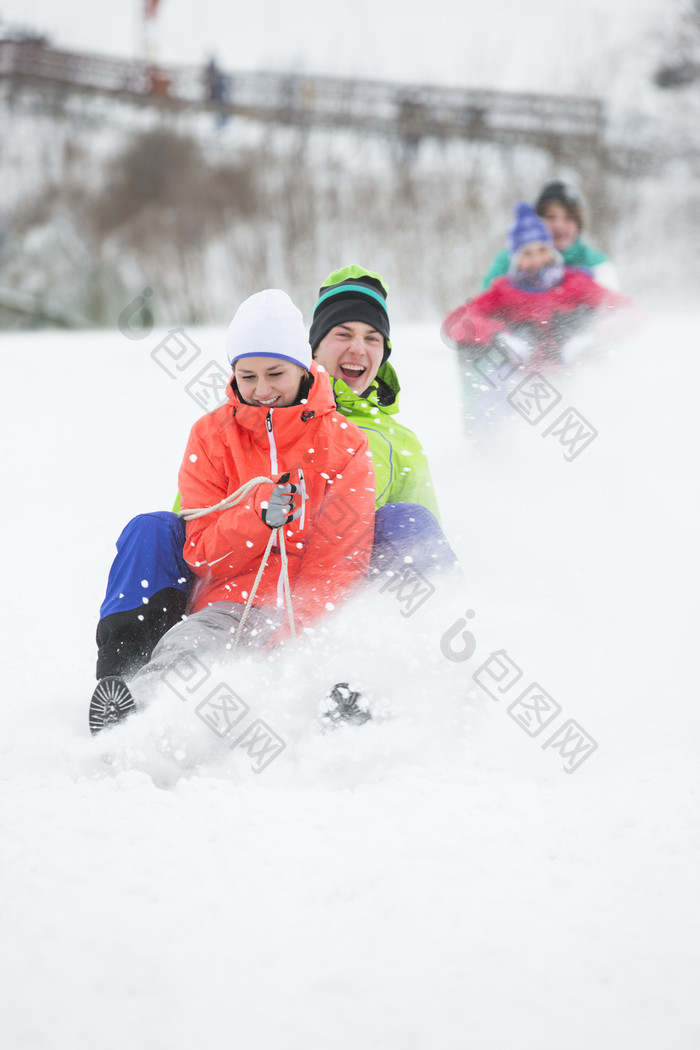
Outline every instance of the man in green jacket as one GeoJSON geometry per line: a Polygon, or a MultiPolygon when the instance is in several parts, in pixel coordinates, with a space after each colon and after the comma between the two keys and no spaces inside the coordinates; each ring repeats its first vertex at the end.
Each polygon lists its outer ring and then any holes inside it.
{"type": "MultiPolygon", "coordinates": [[[[331,273],[322,286],[314,311],[309,337],[315,359],[329,374],[339,411],[367,434],[376,476],[376,511],[371,573],[403,570],[408,559],[414,572],[424,575],[452,567],[457,560],[441,529],[438,508],[427,459],[415,434],[397,421],[399,385],[395,371],[388,360],[392,350],[385,287],[380,276],[355,265],[331,273]]],[[[97,677],[131,675],[145,664],[162,635],[185,615],[192,577],[182,555],[185,538],[184,522],[173,512],[156,512],[132,518],[119,537],[97,629],[97,677]]]]}
{"type": "MultiPolygon", "coordinates": [[[[535,211],[548,225],[552,234],[554,246],[562,256],[566,266],[587,270],[596,282],[612,291],[619,291],[620,285],[614,265],[605,254],[587,244],[580,236],[585,222],[581,198],[575,188],[560,180],[544,185],[535,204],[535,211]]],[[[487,290],[495,279],[506,274],[510,264],[509,250],[505,249],[496,255],[482,285],[487,290]]]]}
{"type": "Polygon", "coordinates": [[[328,371],[338,409],[356,425],[366,431],[373,457],[377,485],[376,510],[388,504],[417,504],[427,509],[439,521],[439,513],[427,458],[415,434],[396,420],[400,387],[396,373],[388,359],[391,352],[389,320],[386,308],[386,290],[379,275],[354,265],[330,273],[320,290],[309,334],[314,359],[328,371]]]}

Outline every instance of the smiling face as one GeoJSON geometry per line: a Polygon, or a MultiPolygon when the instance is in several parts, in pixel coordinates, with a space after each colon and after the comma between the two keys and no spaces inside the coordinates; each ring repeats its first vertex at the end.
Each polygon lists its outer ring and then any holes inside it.
{"type": "Polygon", "coordinates": [[[578,224],[563,205],[554,201],[547,202],[541,214],[541,218],[545,221],[551,231],[555,247],[558,251],[563,252],[572,245],[580,232],[578,224]]]}
{"type": "Polygon", "coordinates": [[[548,244],[541,241],[528,243],[521,249],[517,257],[517,268],[522,271],[527,272],[534,272],[555,262],[554,256],[548,244]]]}
{"type": "Polygon", "coordinates": [[[248,404],[270,408],[288,407],[296,402],[299,396],[302,380],[308,374],[300,366],[284,359],[259,356],[252,356],[237,360],[234,367],[234,377],[242,400],[248,404]]]}
{"type": "Polygon", "coordinates": [[[356,393],[363,393],[372,383],[382,362],[384,351],[384,339],[381,333],[364,322],[345,322],[332,328],[320,342],[314,352],[314,357],[332,377],[343,380],[356,393]]]}

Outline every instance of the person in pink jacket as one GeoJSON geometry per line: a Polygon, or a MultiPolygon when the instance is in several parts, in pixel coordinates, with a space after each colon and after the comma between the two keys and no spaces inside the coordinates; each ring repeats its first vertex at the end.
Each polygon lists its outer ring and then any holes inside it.
{"type": "Polygon", "coordinates": [[[442,324],[443,341],[457,348],[469,359],[477,360],[494,344],[511,358],[515,365],[536,369],[572,359],[582,345],[579,336],[597,315],[630,304],[627,298],[596,283],[588,272],[567,266],[554,246],[551,230],[528,203],[520,202],[515,209],[515,221],[509,232],[509,269],[506,275],[495,280],[489,289],[451,311],[442,324]]]}

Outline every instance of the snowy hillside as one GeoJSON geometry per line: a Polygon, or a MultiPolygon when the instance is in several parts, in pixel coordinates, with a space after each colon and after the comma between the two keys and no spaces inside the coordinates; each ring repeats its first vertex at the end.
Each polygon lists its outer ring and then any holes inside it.
{"type": "MultiPolygon", "coordinates": [[[[559,177],[576,184],[584,197],[585,239],[614,259],[625,291],[668,308],[693,293],[700,279],[698,256],[697,162],[700,95],[692,84],[675,92],[655,87],[654,72],[677,51],[687,0],[580,0],[574,7],[554,0],[462,4],[441,0],[427,13],[390,0],[380,6],[363,3],[329,17],[319,0],[303,0],[291,20],[278,0],[267,0],[243,11],[222,1],[162,0],[151,28],[157,61],[202,66],[213,52],[226,71],[274,70],[285,73],[347,77],[598,98],[605,108],[599,152],[589,147],[572,152],[536,136],[527,145],[425,136],[418,146],[412,135],[363,134],[322,127],[269,125],[246,118],[245,87],[231,88],[240,113],[223,124],[210,113],[171,113],[110,98],[42,94],[5,83],[0,93],[0,120],[6,132],[0,152],[4,197],[0,210],[0,326],[26,325],[24,311],[77,324],[113,326],[124,305],[148,286],[159,325],[224,323],[231,305],[265,284],[283,287],[301,301],[308,301],[339,258],[369,258],[380,272],[397,274],[391,290],[393,318],[425,321],[478,289],[495,253],[502,249],[516,200],[534,200],[545,183],[559,177]]],[[[54,47],[128,57],[144,56],[143,4],[121,5],[105,34],[101,11],[81,0],[59,4],[6,0],[0,11],[0,35],[16,23],[49,35],[54,47]]]]}
{"type": "MultiPolygon", "coordinates": [[[[2,898],[5,904],[0,1041],[13,1050],[183,1050],[194,1047],[372,1050],[553,1050],[564,1045],[573,1050],[695,1050],[700,1041],[698,899],[696,632],[698,581],[695,428],[698,314],[642,317],[635,330],[570,376],[556,376],[557,412],[573,409],[598,433],[583,449],[566,448],[546,421],[528,420],[503,398],[494,420],[464,433],[455,361],[438,339],[439,322],[396,330],[394,360],[403,384],[403,422],[416,427],[430,456],[446,529],[463,562],[464,582],[430,595],[411,615],[397,593],[374,591],[347,608],[322,639],[263,665],[243,664],[219,672],[286,745],[261,773],[243,748],[230,750],[187,705],[164,692],[152,709],[93,741],[87,732],[87,703],[93,685],[94,629],[115,538],[130,515],[170,506],[187,431],[202,410],[151,356],[164,332],[129,340],[117,332],[1,334],[5,580],[3,733],[0,748],[2,898]],[[316,704],[330,683],[348,678],[371,694],[380,718],[326,737],[314,732],[316,704]],[[561,707],[551,732],[531,736],[511,702],[535,682],[561,707]],[[494,652],[522,673],[506,698],[493,700],[481,686],[494,652]],[[572,721],[597,745],[579,765],[548,739],[572,721]]],[[[222,360],[222,330],[192,330],[205,360],[222,360]]]]}

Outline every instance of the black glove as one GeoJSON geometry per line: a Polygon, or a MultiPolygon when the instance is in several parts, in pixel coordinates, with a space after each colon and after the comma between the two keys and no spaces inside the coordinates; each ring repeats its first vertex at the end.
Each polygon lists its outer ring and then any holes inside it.
{"type": "Polygon", "coordinates": [[[297,486],[289,483],[290,474],[288,471],[279,478],[268,501],[264,501],[261,505],[261,514],[263,522],[271,529],[277,528],[290,523],[301,515],[302,507],[296,507],[295,495],[299,490],[297,486]]]}

